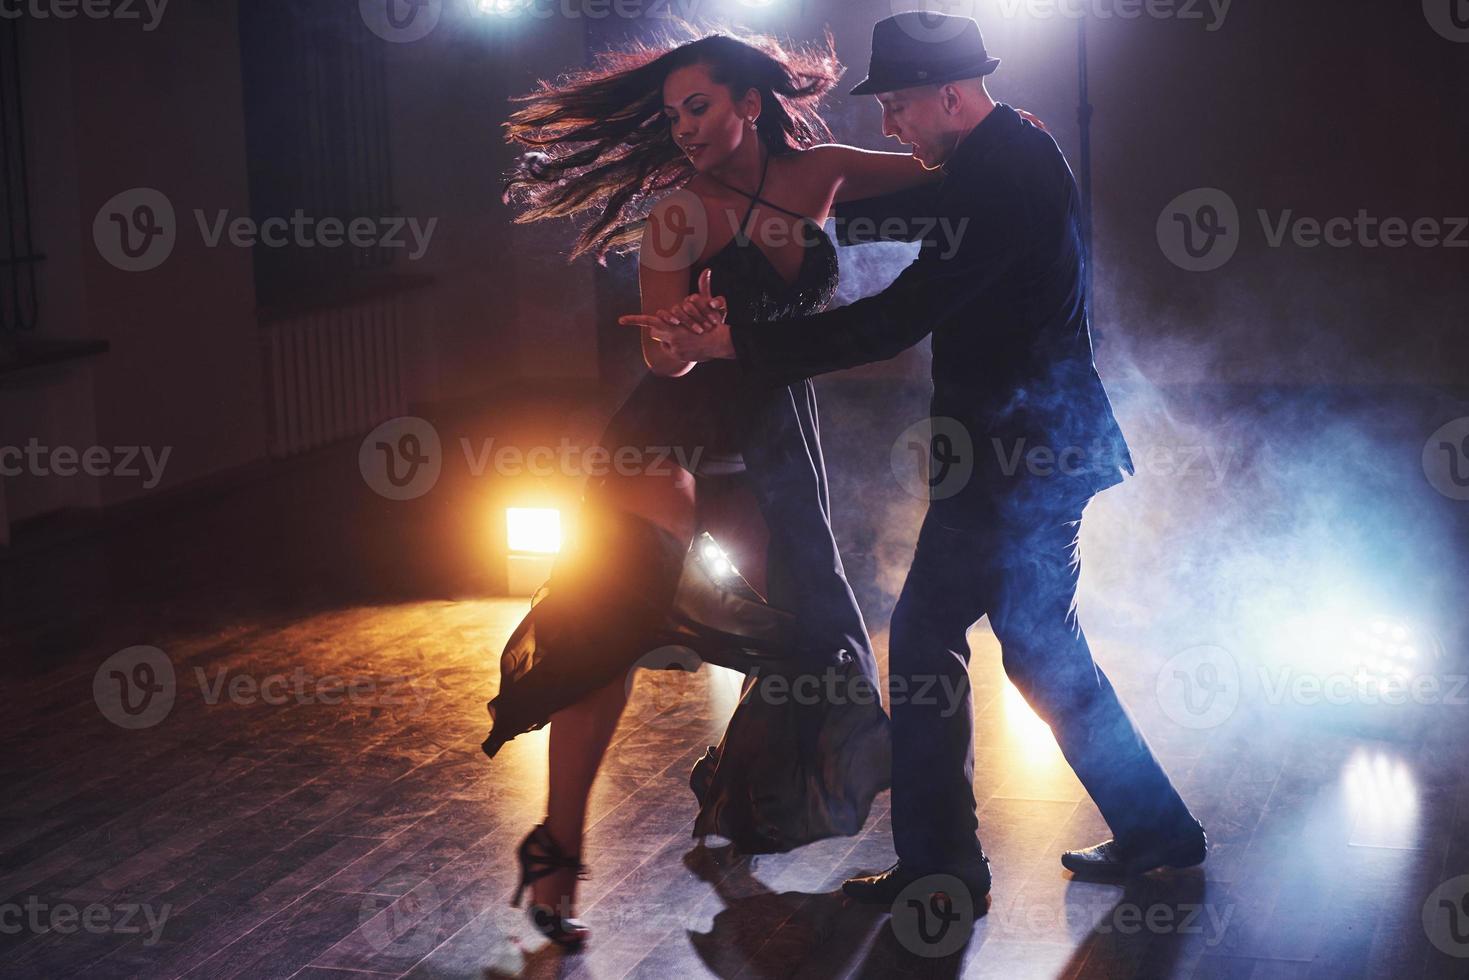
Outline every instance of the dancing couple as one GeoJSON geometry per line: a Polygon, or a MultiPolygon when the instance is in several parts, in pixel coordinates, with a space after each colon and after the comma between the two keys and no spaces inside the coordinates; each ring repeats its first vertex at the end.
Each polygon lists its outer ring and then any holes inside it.
{"type": "Polygon", "coordinates": [[[956,876],[977,902],[990,892],[990,867],[978,840],[966,630],[988,615],[1008,676],[1044,721],[1113,832],[1112,840],[1061,857],[1073,874],[1114,878],[1203,862],[1206,838],[1093,659],[1075,615],[1080,521],[1087,501],[1131,472],[1131,458],[1092,360],[1077,187],[1062,153],[1032,117],[991,100],[984,79],[997,68],[973,20],[912,12],[876,25],[869,77],[852,91],[880,100],[884,133],[913,149],[883,154],[832,143],[817,108],[843,72],[830,42],[804,49],[717,34],[667,49],[640,47],[604,55],[594,68],[539,87],[510,119],[509,137],[530,148],[506,190],[525,220],[584,217],[573,255],[639,249],[642,313],[621,318],[639,330],[649,371],[609,423],[602,444],[612,450],[658,445],[701,449],[694,470],[625,467],[588,485],[576,536],[504,650],[487,754],[518,734],[550,723],[548,816],[520,844],[521,881],[535,926],[557,944],[577,949],[589,936],[574,907],[588,794],[626,702],[626,674],[652,651],[678,645],[748,677],[724,737],[693,768],[697,835],[719,834],[745,853],[784,851],[825,837],[859,833],[876,794],[890,786],[895,865],[842,886],[858,902],[890,905],[907,886],[930,874],[956,876]],[[972,474],[960,490],[931,501],[890,627],[890,675],[910,691],[935,682],[962,694],[956,705],[896,698],[882,711],[876,662],[833,535],[812,376],[892,357],[932,335],[933,418],[955,420],[974,446],[972,474]],[[957,242],[922,241],[917,259],[882,293],[827,311],[839,277],[835,246],[822,227],[832,213],[885,229],[965,228],[957,242]],[[768,698],[763,681],[833,674],[872,696],[823,699],[768,698]],[[988,447],[1047,447],[1068,457],[1064,468],[1011,467],[988,447]]]}

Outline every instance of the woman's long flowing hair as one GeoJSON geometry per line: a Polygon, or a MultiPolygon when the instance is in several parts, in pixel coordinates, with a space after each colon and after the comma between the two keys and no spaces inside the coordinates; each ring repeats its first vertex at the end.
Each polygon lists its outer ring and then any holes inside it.
{"type": "Polygon", "coordinates": [[[785,154],[832,138],[818,110],[823,97],[833,88],[843,72],[829,31],[821,45],[790,49],[767,37],[712,34],[677,46],[641,44],[600,54],[593,67],[552,82],[542,81],[534,92],[514,99],[525,104],[506,123],[507,139],[529,148],[506,181],[505,201],[519,206],[517,224],[562,217],[591,219],[582,224],[570,259],[592,252],[603,263],[607,254],[629,251],[638,242],[647,212],[662,194],[685,184],[697,173],[674,141],[663,107],[663,81],[676,69],[695,64],[707,64],[714,79],[730,88],[736,100],[753,87],[761,94],[762,108],[757,132],[771,154],[785,154]]]}

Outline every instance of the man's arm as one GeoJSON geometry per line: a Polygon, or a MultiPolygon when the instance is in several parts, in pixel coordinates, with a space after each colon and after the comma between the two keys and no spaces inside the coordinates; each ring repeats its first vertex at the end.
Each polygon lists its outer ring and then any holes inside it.
{"type": "Polygon", "coordinates": [[[728,330],[734,354],[745,369],[775,383],[785,384],[811,376],[887,359],[918,343],[931,332],[963,318],[964,311],[1011,272],[1028,240],[1029,222],[1025,200],[1019,189],[991,189],[968,218],[951,218],[950,228],[958,241],[949,253],[937,244],[925,245],[918,258],[884,291],[841,308],[803,318],[756,324],[730,324],[728,330]]]}
{"type": "Polygon", "coordinates": [[[915,242],[930,234],[935,220],[931,217],[939,212],[939,184],[927,184],[883,195],[837,203],[833,210],[835,237],[840,246],[851,246],[882,242],[915,242]]]}

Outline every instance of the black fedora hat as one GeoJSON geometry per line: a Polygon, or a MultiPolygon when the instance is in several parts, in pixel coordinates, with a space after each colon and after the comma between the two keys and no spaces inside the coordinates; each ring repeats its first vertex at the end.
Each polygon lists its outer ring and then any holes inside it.
{"type": "Polygon", "coordinates": [[[876,24],[873,31],[871,64],[868,77],[851,91],[853,95],[879,93],[990,75],[999,65],[1001,60],[988,56],[978,24],[973,19],[934,12],[915,11],[897,14],[876,24]]]}

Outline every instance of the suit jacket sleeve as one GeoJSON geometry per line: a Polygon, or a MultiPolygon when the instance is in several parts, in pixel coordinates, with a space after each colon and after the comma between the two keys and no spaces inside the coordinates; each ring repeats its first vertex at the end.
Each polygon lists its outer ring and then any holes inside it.
{"type": "Polygon", "coordinates": [[[1019,186],[1001,186],[998,182],[964,200],[943,201],[938,211],[949,223],[949,240],[925,242],[916,260],[883,292],[837,309],[798,319],[731,325],[731,342],[744,370],[774,384],[789,384],[807,377],[891,358],[937,330],[980,328],[965,315],[1010,272],[1028,245],[1027,196],[1019,186]]]}
{"type": "Polygon", "coordinates": [[[929,234],[938,211],[941,183],[932,182],[889,194],[841,203],[834,208],[836,243],[844,247],[879,242],[915,242],[929,234]]]}

